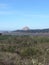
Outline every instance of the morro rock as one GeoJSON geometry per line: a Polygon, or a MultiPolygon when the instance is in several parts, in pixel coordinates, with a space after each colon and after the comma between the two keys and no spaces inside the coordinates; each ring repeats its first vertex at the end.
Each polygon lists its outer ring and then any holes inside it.
{"type": "Polygon", "coordinates": [[[24,27],[21,29],[25,31],[30,30],[29,27],[25,26],[27,27],[24,27]]]}

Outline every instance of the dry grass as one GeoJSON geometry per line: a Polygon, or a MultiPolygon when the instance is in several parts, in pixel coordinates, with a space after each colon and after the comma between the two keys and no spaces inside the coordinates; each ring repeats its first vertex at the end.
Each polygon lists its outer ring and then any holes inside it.
{"type": "Polygon", "coordinates": [[[46,60],[45,65],[46,65],[46,63],[49,64],[48,60],[49,61],[49,51],[47,52],[46,49],[49,49],[49,37],[41,37],[41,36],[35,36],[33,37],[33,36],[0,36],[0,65],[33,65],[33,62],[34,60],[33,59],[37,60],[38,62],[36,63],[36,65],[39,63],[39,64],[44,64],[44,56],[46,60]],[[45,53],[46,53],[46,56],[45,56],[45,53]],[[33,60],[33,61],[32,61],[33,60]]]}

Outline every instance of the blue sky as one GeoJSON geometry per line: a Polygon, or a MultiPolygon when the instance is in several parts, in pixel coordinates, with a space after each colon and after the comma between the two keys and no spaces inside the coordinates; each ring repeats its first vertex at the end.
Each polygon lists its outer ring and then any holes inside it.
{"type": "Polygon", "coordinates": [[[27,26],[32,29],[36,29],[49,28],[49,0],[0,0],[0,30],[12,30],[21,29],[25,26],[27,26]]]}

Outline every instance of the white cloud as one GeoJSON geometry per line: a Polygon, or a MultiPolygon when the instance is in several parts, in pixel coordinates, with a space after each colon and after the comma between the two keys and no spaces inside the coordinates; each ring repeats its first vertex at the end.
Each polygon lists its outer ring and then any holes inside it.
{"type": "Polygon", "coordinates": [[[18,11],[0,11],[0,15],[8,15],[19,14],[18,11]]]}
{"type": "Polygon", "coordinates": [[[42,14],[44,15],[38,14],[40,15],[36,14],[38,15],[28,15],[30,14],[26,15],[24,13],[24,16],[29,17],[36,17],[45,18],[49,18],[49,15],[46,15],[42,14]]]}
{"type": "Polygon", "coordinates": [[[8,4],[2,4],[4,3],[1,4],[0,2],[0,8],[7,8],[8,6],[8,4]]]}
{"type": "Polygon", "coordinates": [[[11,10],[7,11],[6,10],[4,11],[0,11],[0,15],[13,15],[13,14],[26,17],[31,17],[31,18],[35,17],[42,18],[49,18],[49,15],[43,14],[44,15],[40,14],[26,14],[22,11],[16,11],[18,10],[9,11],[11,10]]]}

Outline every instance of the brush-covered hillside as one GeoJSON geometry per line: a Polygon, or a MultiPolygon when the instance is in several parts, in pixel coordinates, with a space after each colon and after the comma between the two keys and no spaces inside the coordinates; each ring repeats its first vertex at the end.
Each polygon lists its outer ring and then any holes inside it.
{"type": "Polygon", "coordinates": [[[49,65],[49,37],[43,36],[8,36],[6,35],[2,36],[1,34],[0,39],[0,65],[49,65]]]}

